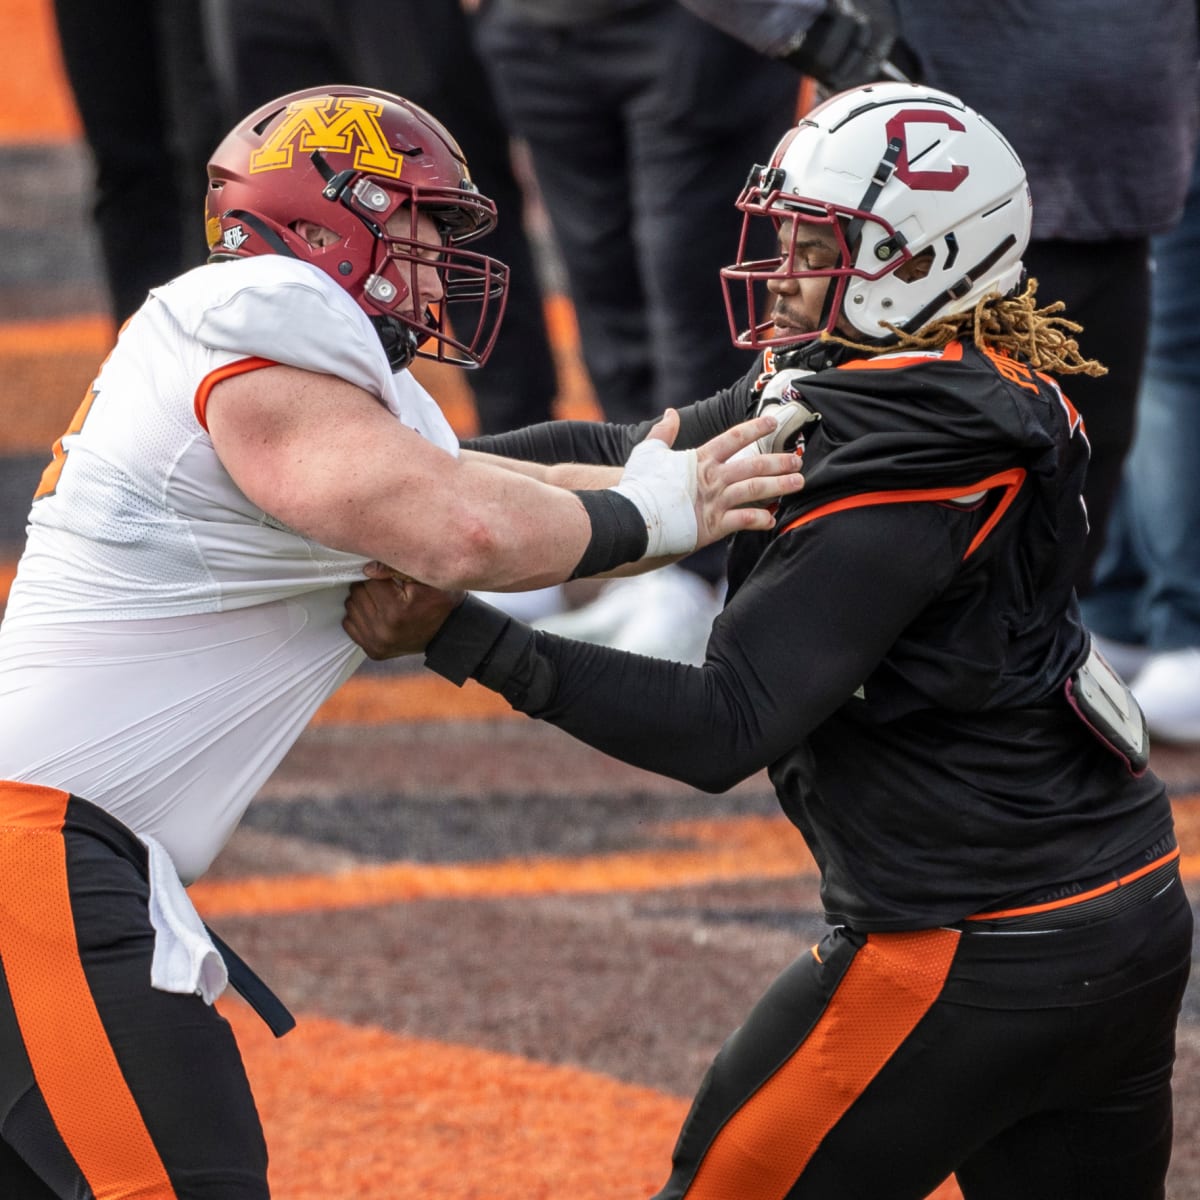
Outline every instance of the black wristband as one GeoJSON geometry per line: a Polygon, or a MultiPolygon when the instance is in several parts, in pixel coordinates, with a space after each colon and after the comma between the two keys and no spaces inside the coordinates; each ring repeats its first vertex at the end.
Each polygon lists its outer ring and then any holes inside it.
{"type": "Polygon", "coordinates": [[[648,545],[648,534],[643,516],[632,501],[611,489],[574,492],[583,503],[591,524],[591,540],[571,575],[571,579],[595,575],[643,557],[648,545]]]}
{"type": "Polygon", "coordinates": [[[426,648],[425,666],[460,687],[469,678],[502,695],[516,710],[533,714],[544,708],[555,692],[556,674],[552,662],[535,653],[536,640],[547,635],[536,635],[534,629],[469,594],[461,605],[455,608],[426,648]]]}
{"type": "Polygon", "coordinates": [[[489,656],[511,622],[511,618],[469,593],[451,613],[427,645],[425,653],[425,665],[460,687],[472,676],[489,656]]]}

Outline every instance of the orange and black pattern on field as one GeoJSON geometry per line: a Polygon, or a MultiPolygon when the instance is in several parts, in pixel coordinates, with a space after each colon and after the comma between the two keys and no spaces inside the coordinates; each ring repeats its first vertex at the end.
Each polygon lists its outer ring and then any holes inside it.
{"type": "MultiPolygon", "coordinates": [[[[299,1016],[298,1029],[277,1042],[237,998],[219,1002],[236,1028],[262,1110],[277,1200],[637,1198],[662,1185],[680,1121],[711,1057],[770,980],[821,935],[815,871],[801,840],[780,815],[763,776],[715,798],[610,761],[556,731],[511,715],[497,698],[472,685],[460,691],[410,665],[366,669],[330,700],[258,798],[209,876],[191,890],[199,910],[264,976],[299,1016]]],[[[0,0],[9,43],[0,96],[0,606],[7,595],[30,497],[45,462],[112,341],[88,214],[89,163],[56,55],[49,0],[0,0]]],[[[1187,997],[1180,1047],[1174,1200],[1200,1200],[1200,986],[1187,997]]],[[[1200,755],[1159,747],[1153,764],[1171,785],[1191,895],[1200,889],[1200,755]]],[[[548,305],[563,377],[561,414],[595,412],[579,363],[570,305],[556,297],[548,305]]],[[[457,429],[470,431],[475,416],[463,378],[447,371],[429,376],[457,429]]],[[[949,1180],[937,1200],[959,1195],[949,1180]]]]}

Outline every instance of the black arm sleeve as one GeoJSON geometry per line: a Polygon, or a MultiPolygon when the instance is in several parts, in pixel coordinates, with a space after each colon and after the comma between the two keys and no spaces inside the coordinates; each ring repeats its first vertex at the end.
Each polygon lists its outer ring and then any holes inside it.
{"type": "MultiPolygon", "coordinates": [[[[519,430],[463,440],[462,447],[514,459],[549,464],[569,462],[606,465],[622,465],[635,446],[644,439],[655,422],[648,420],[639,424],[623,425],[585,421],[550,421],[519,430]]],[[[680,409],[681,427],[674,448],[694,448],[750,415],[748,386],[744,380],[708,399],[680,409]]]]}
{"type": "Polygon", "coordinates": [[[609,465],[618,465],[626,461],[631,450],[650,428],[650,421],[639,425],[620,425],[597,422],[564,420],[545,422],[518,430],[466,439],[461,443],[464,448],[518,460],[548,464],[568,462],[609,465]]]}
{"type": "Polygon", "coordinates": [[[714,792],[725,790],[793,749],[864,682],[903,630],[952,577],[962,554],[961,531],[972,518],[936,505],[917,503],[839,512],[776,539],[715,623],[703,667],[691,667],[539,633],[471,597],[451,616],[427,649],[426,665],[456,682],[471,677],[505,696],[515,709],[547,721],[616,758],[714,792]]]}

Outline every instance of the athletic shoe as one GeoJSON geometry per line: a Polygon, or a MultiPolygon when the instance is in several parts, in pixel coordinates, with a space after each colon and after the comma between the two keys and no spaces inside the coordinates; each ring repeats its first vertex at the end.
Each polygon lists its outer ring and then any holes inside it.
{"type": "Polygon", "coordinates": [[[1200,647],[1190,647],[1185,649],[1156,653],[1150,658],[1137,677],[1132,690],[1145,715],[1151,735],[1164,741],[1200,744],[1200,647]]]}
{"type": "Polygon", "coordinates": [[[526,591],[510,592],[475,591],[473,595],[512,616],[527,623],[564,611],[565,603],[563,585],[559,584],[543,588],[526,591]]]}
{"type": "Polygon", "coordinates": [[[629,620],[623,624],[609,644],[626,651],[693,665],[703,663],[711,626],[722,605],[716,590],[700,576],[677,566],[670,566],[644,575],[642,602],[629,620]]]}
{"type": "Polygon", "coordinates": [[[699,576],[674,564],[648,573],[607,583],[594,601],[577,609],[534,622],[537,628],[566,637],[693,665],[702,662],[711,624],[722,605],[716,591],[699,576]]]}
{"type": "Polygon", "coordinates": [[[594,600],[579,607],[537,619],[532,623],[535,627],[557,635],[596,644],[609,644],[622,625],[632,618],[638,604],[640,577],[614,580],[605,584],[594,600]]]}

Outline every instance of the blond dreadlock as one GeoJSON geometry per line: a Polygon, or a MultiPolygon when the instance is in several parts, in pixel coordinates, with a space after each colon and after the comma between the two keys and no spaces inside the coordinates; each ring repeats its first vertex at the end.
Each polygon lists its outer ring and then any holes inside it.
{"type": "MultiPolygon", "coordinates": [[[[1096,360],[1084,358],[1073,335],[1081,332],[1082,326],[1056,314],[1065,310],[1063,302],[1055,302],[1043,308],[1035,307],[1038,280],[1030,278],[1024,291],[1016,296],[1005,298],[994,292],[982,297],[972,310],[937,318],[912,335],[887,322],[882,325],[897,338],[896,348],[919,350],[939,349],[969,332],[976,345],[1022,358],[1035,368],[1058,374],[1085,374],[1093,377],[1105,375],[1108,369],[1096,360]]],[[[822,338],[873,354],[880,352],[880,346],[852,341],[827,332],[822,338]]]]}

